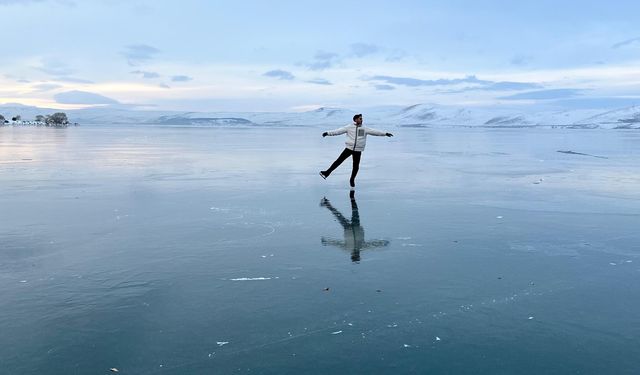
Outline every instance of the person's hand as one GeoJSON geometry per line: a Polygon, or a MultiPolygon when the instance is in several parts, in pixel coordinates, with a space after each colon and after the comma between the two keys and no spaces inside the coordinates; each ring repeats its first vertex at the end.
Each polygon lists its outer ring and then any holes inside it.
{"type": "Polygon", "coordinates": [[[388,137],[392,137],[394,135],[391,133],[386,133],[385,135],[388,137]]]}
{"type": "Polygon", "coordinates": [[[322,135],[322,137],[324,137],[328,136],[328,132],[323,132],[322,135]]]}

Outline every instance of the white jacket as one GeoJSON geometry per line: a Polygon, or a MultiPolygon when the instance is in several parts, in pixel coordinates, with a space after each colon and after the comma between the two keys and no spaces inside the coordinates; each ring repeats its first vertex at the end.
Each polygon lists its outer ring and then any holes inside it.
{"type": "Polygon", "coordinates": [[[327,131],[328,135],[333,136],[342,134],[347,133],[347,138],[345,142],[346,148],[350,149],[350,150],[359,152],[364,150],[366,143],[366,135],[381,136],[385,136],[386,132],[381,131],[370,128],[363,126],[357,126],[354,122],[341,128],[330,131],[327,131]]]}

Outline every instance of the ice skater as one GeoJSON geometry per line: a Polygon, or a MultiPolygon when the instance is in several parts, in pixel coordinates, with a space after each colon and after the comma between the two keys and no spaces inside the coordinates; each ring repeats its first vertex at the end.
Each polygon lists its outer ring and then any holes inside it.
{"type": "Polygon", "coordinates": [[[347,133],[347,138],[345,143],[346,147],[343,151],[328,169],[319,172],[320,176],[325,179],[345,160],[352,155],[353,165],[350,180],[350,184],[351,190],[355,190],[355,179],[358,172],[362,152],[365,148],[367,135],[392,137],[394,134],[377,130],[362,126],[363,120],[362,114],[357,114],[353,116],[353,123],[332,131],[322,133],[322,137],[330,136],[334,136],[347,133]]]}

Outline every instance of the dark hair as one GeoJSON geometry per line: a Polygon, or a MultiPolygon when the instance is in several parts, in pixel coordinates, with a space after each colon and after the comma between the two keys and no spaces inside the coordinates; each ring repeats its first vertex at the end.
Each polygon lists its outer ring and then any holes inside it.
{"type": "Polygon", "coordinates": [[[362,114],[357,114],[353,116],[353,121],[356,121],[356,119],[362,117],[362,114]]]}

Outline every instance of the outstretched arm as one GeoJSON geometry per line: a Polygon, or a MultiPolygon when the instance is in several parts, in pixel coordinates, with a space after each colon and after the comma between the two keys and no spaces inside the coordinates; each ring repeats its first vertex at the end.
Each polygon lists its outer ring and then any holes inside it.
{"type": "Polygon", "coordinates": [[[385,247],[389,245],[389,241],[385,240],[374,240],[370,241],[366,241],[362,246],[362,249],[372,249],[381,247],[385,247]]]}
{"type": "Polygon", "coordinates": [[[379,136],[384,136],[391,137],[394,135],[390,133],[370,128],[366,128],[366,131],[368,135],[379,136]]]}
{"type": "Polygon", "coordinates": [[[328,238],[323,237],[325,236],[321,237],[321,242],[323,246],[327,246],[330,245],[338,247],[347,250],[346,242],[338,240],[329,238],[328,238]]]}
{"type": "Polygon", "coordinates": [[[334,136],[346,133],[347,131],[347,126],[340,128],[330,131],[323,132],[322,135],[323,137],[330,136],[334,136]]]}

